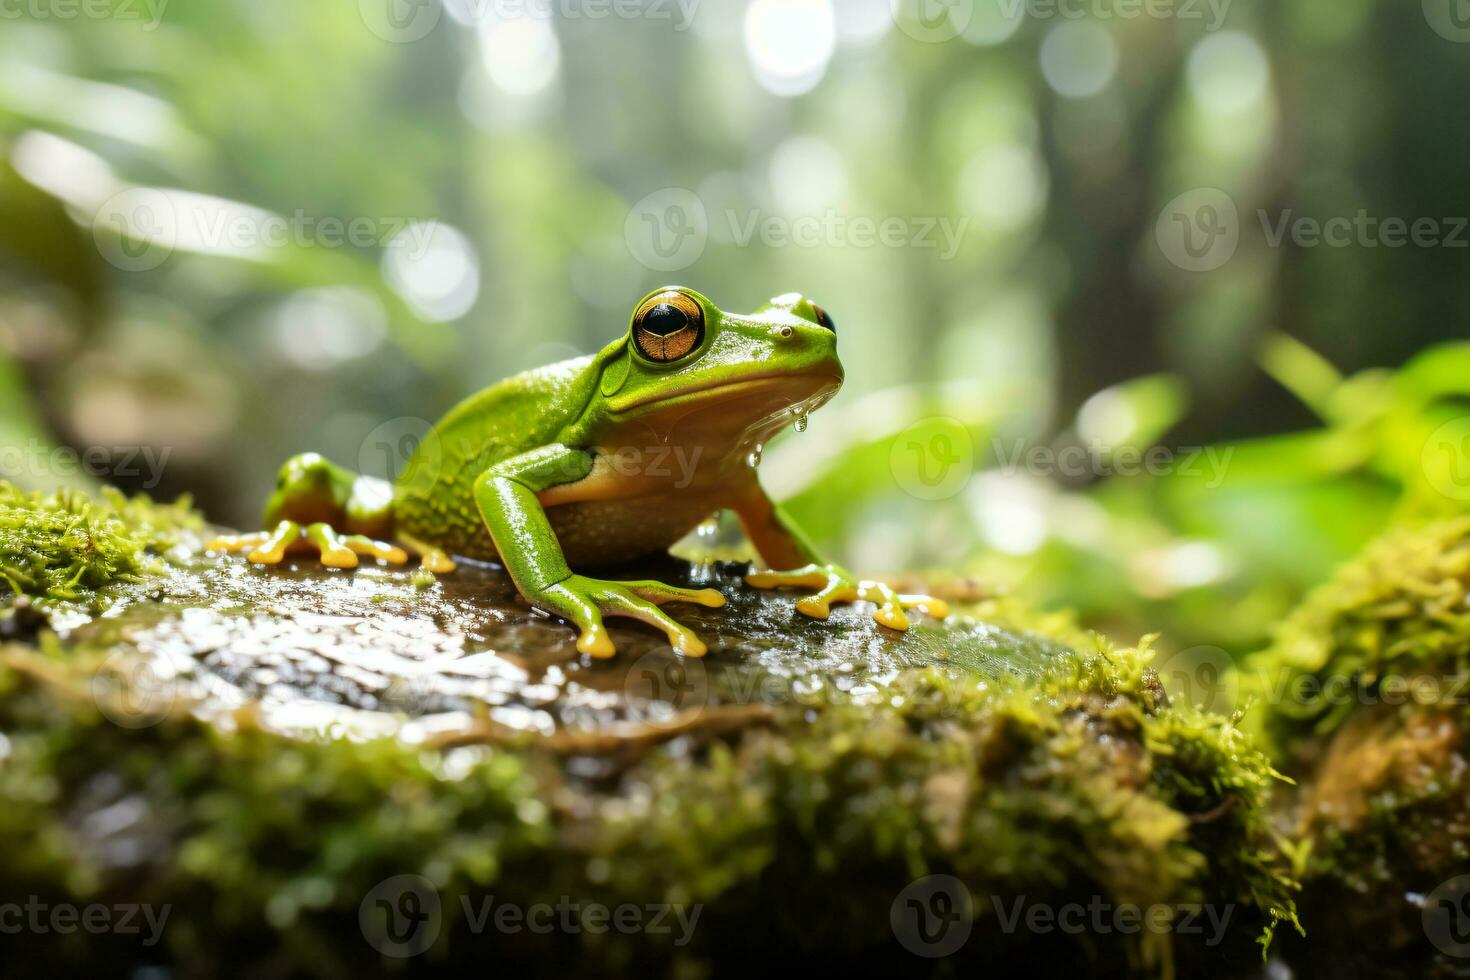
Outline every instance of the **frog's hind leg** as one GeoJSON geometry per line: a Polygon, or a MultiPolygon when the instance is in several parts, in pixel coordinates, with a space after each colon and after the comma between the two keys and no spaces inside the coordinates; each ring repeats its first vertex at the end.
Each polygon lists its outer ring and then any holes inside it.
{"type": "Polygon", "coordinates": [[[356,568],[361,555],[399,564],[407,561],[407,552],[385,540],[392,532],[392,490],[386,482],[354,473],[312,452],[290,458],[279,470],[276,487],[266,506],[263,524],[268,530],[252,534],[224,536],[208,542],[207,548],[229,552],[245,551],[250,562],[278,564],[291,552],[316,552],[327,567],[356,568]]]}

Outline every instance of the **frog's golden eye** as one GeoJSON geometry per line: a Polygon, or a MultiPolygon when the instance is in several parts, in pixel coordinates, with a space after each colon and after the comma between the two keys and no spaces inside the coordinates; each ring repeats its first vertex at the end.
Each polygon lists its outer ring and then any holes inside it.
{"type": "Polygon", "coordinates": [[[639,353],[654,362],[671,362],[687,355],[698,347],[704,335],[704,315],[700,304],[691,297],[681,292],[670,290],[656,294],[645,301],[634,315],[632,334],[639,353]]]}
{"type": "Polygon", "coordinates": [[[819,305],[812,303],[811,305],[816,317],[818,324],[836,334],[835,324],[829,313],[819,305]]]}

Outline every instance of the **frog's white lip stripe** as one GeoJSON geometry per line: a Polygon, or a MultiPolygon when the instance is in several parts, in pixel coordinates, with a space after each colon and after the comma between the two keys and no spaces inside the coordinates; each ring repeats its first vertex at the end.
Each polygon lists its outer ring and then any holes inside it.
{"type": "Polygon", "coordinates": [[[732,381],[726,380],[718,380],[692,386],[684,389],[676,394],[656,393],[641,398],[626,405],[613,407],[615,412],[622,413],[657,403],[676,401],[690,395],[715,390],[734,392],[749,388],[754,389],[770,385],[774,382],[788,381],[801,376],[797,374],[773,372],[732,381]]]}

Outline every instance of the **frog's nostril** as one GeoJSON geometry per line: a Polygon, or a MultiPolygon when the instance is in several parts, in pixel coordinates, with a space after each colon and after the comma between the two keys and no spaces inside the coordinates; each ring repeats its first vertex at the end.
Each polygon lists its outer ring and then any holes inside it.
{"type": "Polygon", "coordinates": [[[780,337],[784,339],[789,339],[794,333],[793,328],[789,326],[782,326],[778,332],[780,337]]]}

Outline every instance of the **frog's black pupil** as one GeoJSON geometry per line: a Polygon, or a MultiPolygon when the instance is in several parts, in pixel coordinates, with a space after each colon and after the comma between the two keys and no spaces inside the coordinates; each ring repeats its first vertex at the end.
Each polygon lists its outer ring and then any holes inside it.
{"type": "Polygon", "coordinates": [[[688,325],[688,319],[685,313],[676,307],[668,303],[660,303],[647,313],[642,324],[643,329],[658,336],[668,336],[677,332],[688,325]]]}
{"type": "Polygon", "coordinates": [[[829,330],[835,333],[835,323],[825,309],[818,306],[814,306],[817,318],[819,324],[829,330]]]}

